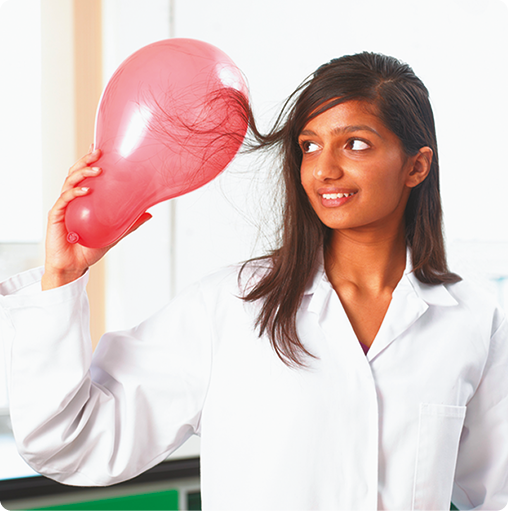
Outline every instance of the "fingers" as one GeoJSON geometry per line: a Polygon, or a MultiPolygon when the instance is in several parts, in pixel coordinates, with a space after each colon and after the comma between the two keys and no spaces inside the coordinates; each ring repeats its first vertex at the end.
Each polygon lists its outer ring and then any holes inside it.
{"type": "MultiPolygon", "coordinates": [[[[90,151],[75,163],[69,170],[68,175],[70,175],[78,170],[90,165],[97,161],[101,155],[101,151],[98,149],[90,151]]],[[[93,143],[90,147],[90,149],[93,149],[93,143]]]]}
{"type": "Polygon", "coordinates": [[[65,214],[65,210],[67,206],[73,199],[77,197],[86,195],[89,191],[89,187],[75,187],[67,190],[62,193],[55,203],[49,214],[49,220],[56,223],[61,222],[63,219],[65,214]]]}
{"type": "Polygon", "coordinates": [[[83,180],[88,177],[95,177],[99,175],[102,171],[102,169],[98,167],[90,167],[87,166],[75,171],[67,177],[62,188],[62,193],[74,188],[83,180]]]}
{"type": "Polygon", "coordinates": [[[93,177],[97,175],[101,172],[101,168],[94,166],[90,166],[100,158],[101,154],[101,150],[94,150],[94,145],[91,144],[88,153],[75,163],[69,170],[68,175],[62,187],[62,193],[67,191],[75,187],[86,177],[93,177]]]}
{"type": "Polygon", "coordinates": [[[89,166],[100,158],[101,154],[100,150],[94,150],[94,145],[91,143],[88,153],[75,163],[70,169],[67,177],[63,185],[60,196],[49,213],[49,217],[50,221],[58,222],[62,220],[64,215],[65,209],[70,201],[79,196],[86,195],[89,191],[89,187],[78,187],[79,183],[88,177],[94,177],[100,174],[103,170],[98,167],[89,166]]]}

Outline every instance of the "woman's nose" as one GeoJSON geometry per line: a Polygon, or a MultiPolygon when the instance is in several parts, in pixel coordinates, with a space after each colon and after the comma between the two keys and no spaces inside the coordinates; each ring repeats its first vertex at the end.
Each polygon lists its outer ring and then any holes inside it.
{"type": "Polygon", "coordinates": [[[339,179],[344,174],[341,164],[339,156],[331,151],[323,150],[319,158],[316,162],[313,172],[313,177],[318,180],[324,181],[330,179],[339,179]]]}

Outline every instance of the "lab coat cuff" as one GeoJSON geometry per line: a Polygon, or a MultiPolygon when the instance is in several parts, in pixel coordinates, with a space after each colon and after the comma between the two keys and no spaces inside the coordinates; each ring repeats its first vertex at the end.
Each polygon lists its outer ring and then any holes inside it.
{"type": "Polygon", "coordinates": [[[65,285],[50,290],[42,291],[41,286],[41,281],[44,271],[44,267],[40,267],[20,273],[0,283],[0,307],[7,309],[12,309],[30,306],[49,306],[64,302],[71,301],[75,299],[85,291],[89,276],[89,270],[87,270],[83,276],[65,285]]]}

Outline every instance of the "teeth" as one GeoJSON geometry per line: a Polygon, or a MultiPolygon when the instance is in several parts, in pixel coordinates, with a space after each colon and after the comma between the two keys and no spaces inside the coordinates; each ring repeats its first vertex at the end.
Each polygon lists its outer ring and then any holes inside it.
{"type": "Polygon", "coordinates": [[[352,196],[354,194],[352,193],[333,193],[329,194],[324,194],[322,195],[324,199],[334,199],[352,196]]]}

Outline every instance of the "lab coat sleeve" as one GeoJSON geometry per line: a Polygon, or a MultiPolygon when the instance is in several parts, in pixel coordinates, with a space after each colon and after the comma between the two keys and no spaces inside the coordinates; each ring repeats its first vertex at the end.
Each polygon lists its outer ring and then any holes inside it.
{"type": "Polygon", "coordinates": [[[85,290],[86,276],[61,288],[42,292],[38,280],[42,272],[32,271],[15,277],[0,286],[1,333],[6,359],[11,418],[15,437],[21,455],[35,470],[62,483],[84,486],[99,486],[113,484],[133,477],[162,461],[192,434],[199,434],[201,410],[205,400],[211,368],[211,331],[200,286],[196,284],[158,313],[134,329],[103,336],[93,356],[89,334],[89,308],[85,290]]]}
{"type": "Polygon", "coordinates": [[[502,510],[508,504],[508,327],[507,320],[498,312],[493,322],[496,327],[490,340],[488,355],[481,380],[474,395],[468,404],[465,421],[460,443],[452,502],[460,509],[502,510]]]}

